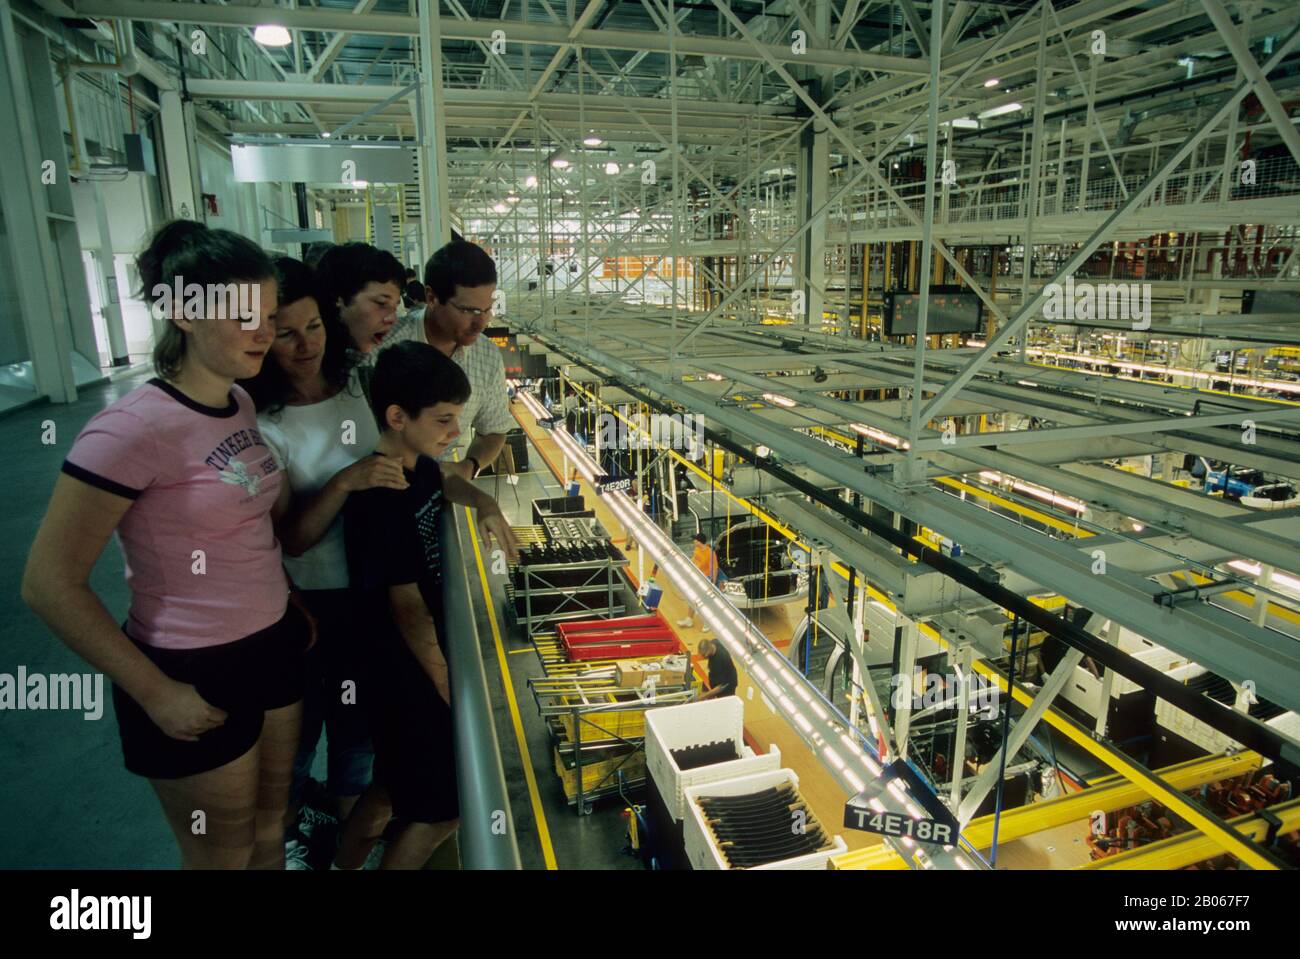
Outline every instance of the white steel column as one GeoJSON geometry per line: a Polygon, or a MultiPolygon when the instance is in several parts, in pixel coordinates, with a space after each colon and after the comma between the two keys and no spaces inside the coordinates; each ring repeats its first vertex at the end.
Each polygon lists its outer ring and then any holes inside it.
{"type": "MultiPolygon", "coordinates": [[[[72,346],[91,366],[98,367],[99,363],[90,299],[85,277],[66,149],[60,123],[36,122],[36,146],[42,158],[54,160],[59,168],[53,183],[43,186],[49,229],[55,261],[55,275],[61,286],[72,346]]],[[[34,118],[58,117],[59,111],[48,41],[44,33],[34,32],[22,39],[31,110],[34,118]]],[[[107,74],[111,91],[117,92],[116,74],[107,74]]],[[[75,82],[75,74],[69,74],[66,82],[75,82]]],[[[83,149],[82,162],[86,162],[83,149]]]]}
{"type": "Polygon", "coordinates": [[[161,91],[159,101],[162,132],[162,154],[170,218],[201,220],[200,210],[199,183],[197,172],[197,143],[193,135],[192,106],[183,102],[179,91],[161,91]]]}
{"type": "Polygon", "coordinates": [[[95,207],[99,243],[98,262],[103,285],[102,311],[107,332],[111,366],[129,366],[129,354],[122,312],[120,306],[110,225],[103,197],[103,191],[90,185],[95,207]]]}
{"type": "Polygon", "coordinates": [[[421,130],[419,147],[421,180],[419,186],[421,201],[422,222],[421,226],[426,256],[430,255],[451,239],[447,182],[447,164],[440,21],[436,0],[423,0],[419,19],[420,65],[418,108],[421,115],[421,130]]]}
{"type": "Polygon", "coordinates": [[[11,268],[19,302],[38,396],[47,396],[54,402],[71,402],[77,398],[71,359],[72,343],[56,253],[49,235],[48,185],[42,183],[43,163],[51,160],[55,177],[68,177],[67,161],[61,151],[57,157],[41,157],[20,42],[8,0],[0,0],[0,75],[10,94],[0,98],[0,126],[7,134],[0,137],[0,162],[7,174],[0,178],[0,202],[10,233],[11,268]],[[27,243],[13,233],[13,225],[20,225],[31,234],[27,243]]]}
{"type": "Polygon", "coordinates": [[[925,174],[926,178],[918,291],[919,305],[914,348],[914,375],[910,403],[909,447],[904,467],[905,482],[923,482],[925,460],[917,457],[917,440],[924,421],[921,414],[923,399],[922,393],[928,314],[929,292],[933,267],[933,229],[937,168],[937,152],[940,69],[942,38],[943,0],[935,0],[931,7],[929,109],[928,113],[925,174]]]}

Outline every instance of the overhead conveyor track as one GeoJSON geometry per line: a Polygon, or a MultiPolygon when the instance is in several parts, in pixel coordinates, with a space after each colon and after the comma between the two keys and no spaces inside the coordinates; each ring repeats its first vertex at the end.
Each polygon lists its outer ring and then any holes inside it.
{"type": "Polygon", "coordinates": [[[817,439],[786,430],[774,431],[755,416],[738,408],[719,406],[711,396],[610,355],[570,335],[533,326],[532,333],[574,363],[589,366],[626,393],[669,413],[675,404],[708,417],[717,443],[858,525],[940,570],[972,592],[991,600],[1060,638],[1173,702],[1188,700],[1189,712],[1225,732],[1266,755],[1300,757],[1300,746],[1212,702],[1189,697],[1182,685],[1122,661],[1128,657],[1035,607],[1007,588],[982,579],[971,568],[931,550],[928,555],[904,535],[843,502],[771,458],[758,460],[752,450],[759,445],[770,447],[781,464],[803,464],[833,483],[859,493],[868,500],[941,530],[973,554],[1048,587],[1090,609],[1100,610],[1140,634],[1154,637],[1229,679],[1254,682],[1262,695],[1288,708],[1300,708],[1300,652],[1291,638],[1206,606],[1171,609],[1157,606],[1153,598],[1162,590],[1158,585],[1111,564],[1105,576],[1092,573],[1093,561],[1073,546],[1034,534],[928,487],[899,486],[849,454],[836,452],[817,439]]]}
{"type": "MultiPolygon", "coordinates": [[[[1049,709],[1045,719],[1055,728],[1129,779],[1132,784],[1116,794],[1125,797],[1131,792],[1155,798],[1212,836],[1220,848],[1228,850],[1258,868],[1277,868],[1277,863],[1266,851],[1256,848],[1236,834],[1217,817],[1195,805],[1180,793],[1188,776],[1186,770],[1180,770],[1175,782],[1171,783],[1115,750],[1109,745],[1098,740],[1071,719],[1049,709]]],[[[1210,777],[1203,781],[1215,781],[1220,771],[1227,775],[1234,769],[1252,768],[1258,764],[1258,758],[1248,753],[1229,760],[1222,767],[1214,766],[1192,772],[1192,780],[1203,774],[1210,777]]],[[[769,469],[770,465],[758,465],[796,489],[824,502],[832,499],[791,474],[783,474],[780,468],[769,469]]],[[[613,385],[651,407],[665,409],[663,405],[626,383],[613,381],[613,385]]],[[[993,680],[1005,691],[1006,677],[983,663],[975,663],[976,671],[993,680]]],[[[707,430],[710,439],[742,457],[754,459],[753,455],[707,430]]],[[[920,545],[918,550],[909,550],[896,536],[894,544],[921,557],[941,555],[920,545]]],[[[1161,685],[1167,690],[1172,685],[1178,692],[1180,705],[1190,692],[1178,684],[1165,682],[1161,685]]],[[[1031,698],[1024,690],[1018,687],[1010,693],[1017,700],[1027,704],[1031,698]]],[[[1268,737],[1273,731],[1255,724],[1268,737]]],[[[1098,642],[1090,634],[1084,633],[1095,647],[1098,642]]],[[[1211,700],[1201,699],[1202,704],[1217,706],[1211,700]]],[[[1133,665],[1153,673],[1141,664],[1133,660],[1133,665]]],[[[944,643],[944,638],[934,633],[936,640],[944,643]]],[[[768,521],[779,527],[770,517],[763,517],[768,521]]],[[[1278,745],[1274,734],[1272,746],[1278,745]]],[[[1244,717],[1248,723],[1253,724],[1249,717],[1244,717]]],[[[797,535],[787,529],[787,535],[797,535]]],[[[1116,670],[1125,676],[1124,670],[1116,670]]],[[[597,399],[589,394],[591,401],[597,399]]],[[[1030,820],[1021,820],[1022,825],[1030,820]]]]}

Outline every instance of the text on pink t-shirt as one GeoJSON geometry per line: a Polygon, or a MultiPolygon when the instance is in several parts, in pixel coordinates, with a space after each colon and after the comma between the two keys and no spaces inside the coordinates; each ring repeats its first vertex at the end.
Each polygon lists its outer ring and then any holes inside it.
{"type": "Polygon", "coordinates": [[[127,632],[140,643],[165,648],[198,648],[235,641],[276,623],[285,614],[288,586],[270,516],[283,476],[257,428],[253,403],[244,389],[233,385],[228,407],[219,409],[199,404],[162,380],[154,379],[97,413],[77,436],[62,470],[77,479],[134,501],[116,528],[126,561],[126,580],[132,595],[127,632]]]}

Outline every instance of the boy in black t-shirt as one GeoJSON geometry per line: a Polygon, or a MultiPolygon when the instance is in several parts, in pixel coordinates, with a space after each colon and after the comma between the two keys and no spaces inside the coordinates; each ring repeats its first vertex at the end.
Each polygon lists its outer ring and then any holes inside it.
{"type": "Polygon", "coordinates": [[[445,635],[442,598],[441,513],[447,501],[475,507],[484,538],[494,537],[513,559],[517,552],[513,536],[496,502],[463,479],[443,472],[434,458],[444,453],[460,434],[459,415],[470,392],[470,383],[460,367],[431,345],[405,341],[379,354],[369,394],[382,433],[375,452],[401,460],[406,488],[376,487],[351,494],[343,510],[350,583],[357,606],[362,669],[357,681],[357,703],[368,711],[376,755],[374,782],[349,817],[336,859],[338,869],[359,868],[391,817],[403,826],[384,854],[380,868],[420,868],[458,823],[458,807],[448,660],[441,638],[445,635]]]}

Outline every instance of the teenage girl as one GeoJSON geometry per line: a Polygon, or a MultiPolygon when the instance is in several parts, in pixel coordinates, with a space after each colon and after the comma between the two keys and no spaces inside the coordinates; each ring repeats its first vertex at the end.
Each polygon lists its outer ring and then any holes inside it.
{"type": "Polygon", "coordinates": [[[246,238],[189,221],[174,221],[160,229],[136,262],[146,296],[164,325],[153,354],[157,376],[91,418],[70,449],[30,553],[21,596],[68,646],[110,677],[126,768],[149,779],[179,845],[184,868],[282,868],[283,819],[300,722],[303,650],[311,641],[311,625],[296,606],[287,605],[288,587],[271,519],[283,474],[257,428],[252,400],[234,381],[257,374],[271,346],[277,290],[273,265],[263,251],[246,238]],[[131,601],[127,620],[119,626],[87,581],[114,530],[122,546],[131,601]],[[257,308],[249,318],[212,290],[227,290],[237,284],[257,308]]]}

